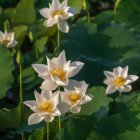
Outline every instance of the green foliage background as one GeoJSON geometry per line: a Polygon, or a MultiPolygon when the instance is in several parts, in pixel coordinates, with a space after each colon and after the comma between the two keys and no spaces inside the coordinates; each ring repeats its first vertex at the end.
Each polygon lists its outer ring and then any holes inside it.
{"type": "MultiPolygon", "coordinates": [[[[104,77],[103,72],[105,70],[111,70],[118,65],[123,66],[129,65],[129,72],[140,76],[140,0],[91,0],[87,1],[89,6],[86,10],[83,6],[84,0],[68,0],[70,6],[76,7],[78,14],[69,21],[70,27],[70,32],[67,34],[61,34],[61,50],[65,49],[66,53],[67,59],[83,61],[85,65],[81,72],[75,77],[78,80],[84,80],[90,84],[88,92],[92,94],[94,97],[93,101],[83,106],[81,112],[76,115],[66,114],[63,120],[63,126],[62,130],[58,132],[57,118],[51,125],[50,132],[51,140],[133,140],[139,140],[140,136],[140,81],[134,82],[132,92],[125,94],[119,98],[118,93],[108,96],[105,95],[105,88],[103,84],[104,77]],[[91,15],[91,20],[88,24],[87,15],[87,9],[91,15]]],[[[24,60],[22,65],[23,69],[23,100],[35,99],[33,93],[35,89],[39,90],[39,87],[42,81],[36,74],[30,64],[39,63],[46,63],[46,55],[49,57],[56,55],[57,30],[56,26],[49,28],[45,28],[43,25],[44,20],[39,13],[39,8],[47,7],[50,0],[0,0],[0,30],[4,32],[4,23],[7,19],[10,24],[10,30],[15,32],[15,39],[19,42],[15,50],[20,49],[24,60]],[[35,53],[37,49],[38,54],[35,53]],[[31,33],[33,36],[31,39],[31,33]]],[[[31,126],[27,126],[27,120],[31,112],[28,108],[24,106],[24,121],[21,121],[21,110],[19,102],[19,67],[12,51],[0,46],[0,140],[16,140],[21,139],[21,132],[24,131],[26,140],[42,140],[46,139],[46,126],[44,122],[40,124],[31,126]]]]}

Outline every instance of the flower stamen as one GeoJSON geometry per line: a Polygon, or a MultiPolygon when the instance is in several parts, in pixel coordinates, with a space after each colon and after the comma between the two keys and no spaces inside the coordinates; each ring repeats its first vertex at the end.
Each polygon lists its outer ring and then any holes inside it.
{"type": "Polygon", "coordinates": [[[114,82],[115,86],[118,86],[119,87],[124,85],[125,83],[125,79],[122,77],[119,76],[115,78],[114,82]]]}
{"type": "Polygon", "coordinates": [[[54,76],[58,76],[62,82],[63,81],[66,79],[66,71],[65,71],[61,69],[55,69],[51,71],[51,74],[54,76]]]}
{"type": "Polygon", "coordinates": [[[52,112],[54,108],[54,103],[52,101],[48,100],[49,101],[41,102],[39,105],[39,111],[42,112],[52,112]]]}
{"type": "Polygon", "coordinates": [[[73,92],[69,94],[67,98],[71,103],[71,104],[75,104],[81,99],[81,95],[79,93],[73,92]]]}
{"type": "Polygon", "coordinates": [[[64,11],[63,11],[59,9],[54,11],[53,11],[51,15],[53,17],[53,19],[56,15],[64,17],[65,15],[64,11]]]}

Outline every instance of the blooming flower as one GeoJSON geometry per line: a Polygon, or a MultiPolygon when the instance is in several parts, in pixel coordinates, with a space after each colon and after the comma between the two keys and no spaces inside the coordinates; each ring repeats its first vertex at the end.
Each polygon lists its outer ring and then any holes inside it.
{"type": "Polygon", "coordinates": [[[128,66],[124,67],[126,68],[118,67],[113,69],[113,72],[105,71],[104,72],[105,76],[106,74],[107,79],[105,79],[104,83],[109,86],[107,87],[106,91],[106,94],[110,94],[116,91],[117,89],[120,93],[123,92],[127,92],[131,91],[132,88],[130,84],[137,80],[138,78],[138,76],[134,75],[128,75],[128,66]]]}
{"type": "Polygon", "coordinates": [[[42,91],[42,92],[40,95],[36,90],[34,94],[35,94],[36,101],[34,100],[28,101],[24,101],[24,104],[30,107],[30,109],[34,112],[33,114],[29,116],[28,123],[29,125],[36,124],[42,121],[43,120],[45,120],[47,122],[51,122],[53,121],[55,116],[60,116],[61,114],[57,107],[57,105],[59,102],[59,93],[58,91],[52,94],[52,92],[51,91],[47,92],[46,91],[42,91]]]}
{"type": "Polygon", "coordinates": [[[51,61],[48,57],[47,59],[47,63],[48,65],[37,64],[33,64],[33,68],[36,70],[40,77],[44,79],[44,81],[41,86],[41,89],[46,90],[54,90],[59,86],[64,86],[68,85],[69,81],[69,78],[75,76],[80,70],[83,66],[85,64],[77,61],[71,63],[71,61],[66,61],[65,52],[66,51],[62,51],[60,55],[57,57],[52,58],[51,61]]]}
{"type": "MultiPolygon", "coordinates": [[[[61,97],[61,102],[67,103],[70,106],[64,106],[69,108],[66,110],[70,109],[71,112],[74,113],[79,113],[81,109],[81,105],[86,103],[92,100],[92,98],[90,96],[86,95],[85,96],[88,86],[84,81],[79,82],[72,80],[71,81],[67,87],[65,88],[64,89],[65,92],[62,92],[60,93],[61,97]]],[[[65,110],[67,109],[63,109],[65,110]]]]}
{"type": "Polygon", "coordinates": [[[6,32],[4,33],[0,31],[0,44],[1,44],[8,48],[15,47],[17,45],[17,41],[14,40],[14,32],[10,32],[8,33],[6,32]]]}
{"type": "Polygon", "coordinates": [[[51,5],[50,3],[50,8],[44,8],[40,10],[41,15],[47,19],[44,23],[45,26],[50,27],[54,25],[55,24],[57,24],[59,30],[66,33],[69,31],[69,26],[67,22],[65,21],[74,15],[75,13],[75,12],[74,8],[68,7],[67,4],[67,0],[65,0],[60,4],[59,0],[53,0],[52,3],[51,5]]]}

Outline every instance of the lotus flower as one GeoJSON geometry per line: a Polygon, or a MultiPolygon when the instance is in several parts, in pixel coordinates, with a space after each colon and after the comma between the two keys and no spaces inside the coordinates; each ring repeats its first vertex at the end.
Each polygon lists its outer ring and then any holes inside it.
{"type": "Polygon", "coordinates": [[[61,97],[61,101],[63,104],[63,102],[68,104],[68,107],[66,104],[64,107],[61,103],[60,107],[61,107],[60,109],[62,109],[62,106],[64,109],[61,111],[66,110],[64,111],[68,110],[66,111],[70,110],[73,113],[79,113],[81,109],[81,105],[85,104],[86,103],[91,101],[93,99],[90,96],[86,95],[86,93],[88,86],[84,81],[79,82],[72,80],[71,80],[69,84],[65,89],[64,87],[64,92],[62,92],[60,93],[61,97]]]}
{"type": "Polygon", "coordinates": [[[10,33],[6,32],[4,33],[0,31],[0,44],[1,44],[8,48],[15,47],[17,45],[17,41],[14,40],[14,34],[16,33],[12,32],[8,32],[10,33]]]}
{"type": "Polygon", "coordinates": [[[117,89],[120,93],[123,92],[130,92],[132,88],[130,84],[137,80],[138,78],[138,76],[134,75],[128,75],[128,66],[124,67],[126,68],[118,67],[113,69],[113,72],[105,71],[104,72],[105,76],[106,74],[107,79],[105,79],[104,83],[109,86],[107,87],[106,91],[106,94],[110,94],[116,91],[117,89]]]}
{"type": "Polygon", "coordinates": [[[47,19],[44,23],[44,24],[46,27],[50,27],[56,24],[57,24],[59,30],[65,33],[67,33],[69,30],[69,26],[66,20],[73,16],[74,16],[75,12],[76,13],[74,9],[75,8],[72,8],[68,6],[67,5],[67,0],[65,0],[61,3],[60,4],[59,0],[53,0],[51,5],[50,3],[49,6],[50,4],[50,8],[44,8],[40,10],[41,15],[47,19]]]}
{"type": "Polygon", "coordinates": [[[41,86],[41,89],[48,91],[54,90],[59,86],[64,86],[68,85],[69,81],[69,77],[70,78],[74,76],[80,71],[84,64],[84,63],[76,61],[71,63],[71,61],[66,61],[65,52],[66,51],[62,51],[60,55],[57,57],[52,58],[51,61],[48,57],[47,60],[47,65],[39,64],[34,64],[32,65],[34,69],[35,69],[39,76],[40,77],[44,79],[44,81],[41,86]]]}
{"type": "Polygon", "coordinates": [[[60,116],[61,114],[57,107],[57,105],[59,102],[59,93],[58,91],[52,94],[52,92],[51,91],[47,92],[46,91],[42,91],[42,93],[40,94],[36,91],[35,90],[35,95],[36,101],[32,100],[33,101],[24,101],[24,104],[28,106],[34,113],[33,114],[29,116],[28,123],[30,125],[39,123],[44,120],[47,122],[51,122],[53,121],[55,116],[60,116]]]}

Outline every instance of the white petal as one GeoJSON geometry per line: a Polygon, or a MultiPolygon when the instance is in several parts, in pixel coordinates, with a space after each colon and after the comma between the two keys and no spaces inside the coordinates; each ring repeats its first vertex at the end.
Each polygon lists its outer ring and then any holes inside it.
{"type": "Polygon", "coordinates": [[[44,80],[44,81],[41,86],[40,88],[43,90],[50,91],[55,90],[58,86],[56,83],[51,80],[44,80]]]}
{"type": "Polygon", "coordinates": [[[33,113],[33,114],[29,116],[28,121],[28,125],[36,124],[41,122],[43,119],[44,118],[39,117],[37,113],[33,113]]]}
{"type": "Polygon", "coordinates": [[[46,21],[42,24],[45,24],[43,25],[47,27],[51,27],[58,22],[56,21],[58,20],[53,19],[49,18],[51,19],[45,20],[46,21]]]}
{"type": "Polygon", "coordinates": [[[119,86],[117,90],[121,93],[124,91],[124,86],[121,86],[120,88],[119,86]]]}
{"type": "Polygon", "coordinates": [[[42,102],[46,100],[45,97],[41,96],[37,91],[34,91],[34,93],[37,103],[38,103],[42,102]]]}
{"type": "Polygon", "coordinates": [[[29,107],[32,107],[37,105],[36,102],[37,101],[31,100],[29,101],[24,101],[23,103],[29,107]]]}
{"type": "Polygon", "coordinates": [[[114,73],[113,73],[109,71],[104,71],[105,76],[109,79],[113,79],[114,77],[114,73]]]}
{"type": "Polygon", "coordinates": [[[67,79],[64,80],[66,81],[61,81],[60,79],[56,77],[55,80],[56,80],[56,84],[60,86],[64,86],[68,85],[69,80],[67,79]]]}
{"type": "Polygon", "coordinates": [[[60,4],[59,8],[62,9],[66,7],[67,7],[67,2],[68,4],[67,0],[65,0],[60,4]]]}
{"type": "Polygon", "coordinates": [[[125,87],[124,85],[124,89],[123,92],[130,92],[132,88],[130,85],[126,85],[125,87]]]}
{"type": "Polygon", "coordinates": [[[116,91],[117,90],[115,86],[111,85],[109,85],[106,90],[106,94],[110,94],[116,91]]]}
{"type": "MultiPolygon", "coordinates": [[[[58,106],[57,107],[61,113],[65,113],[69,111],[70,107],[67,103],[63,102],[59,102],[58,106]]],[[[64,92],[63,94],[65,94],[64,92]]]]}
{"type": "Polygon", "coordinates": [[[59,63],[60,67],[63,68],[63,67],[66,62],[65,50],[64,52],[64,50],[59,54],[57,63],[59,63]]]}
{"type": "Polygon", "coordinates": [[[80,105],[90,102],[92,99],[90,96],[86,95],[83,97],[81,104],[80,102],[80,105]]]}
{"type": "Polygon", "coordinates": [[[11,45],[13,47],[15,47],[18,43],[18,42],[14,40],[11,45]]]}
{"type": "Polygon", "coordinates": [[[42,96],[46,98],[46,100],[49,100],[51,98],[52,94],[52,93],[53,92],[49,91],[42,90],[41,95],[42,96]]]}
{"type": "Polygon", "coordinates": [[[56,10],[58,8],[60,4],[59,0],[54,0],[52,1],[52,5],[56,10]]]}
{"type": "Polygon", "coordinates": [[[84,65],[84,63],[76,61],[74,63],[73,61],[70,65],[73,67],[77,67],[77,70],[76,68],[72,75],[72,77],[76,75],[81,69],[84,65]]]}
{"type": "Polygon", "coordinates": [[[119,67],[113,69],[113,74],[114,72],[115,76],[120,76],[121,75],[122,67],[119,66],[119,67]]]}
{"type": "Polygon", "coordinates": [[[62,32],[67,33],[69,32],[69,26],[67,22],[65,21],[59,21],[57,25],[58,25],[58,29],[62,32]]]}
{"type": "Polygon", "coordinates": [[[103,83],[107,85],[113,85],[114,84],[112,80],[108,79],[105,79],[103,83]]]}
{"type": "Polygon", "coordinates": [[[48,8],[44,8],[38,11],[40,12],[40,13],[43,17],[48,18],[49,18],[50,13],[50,9],[48,8]]]}
{"type": "Polygon", "coordinates": [[[126,78],[128,74],[128,66],[126,66],[121,72],[121,76],[124,78],[126,78]]]}
{"type": "Polygon", "coordinates": [[[47,57],[48,70],[49,72],[54,69],[56,68],[56,63],[55,65],[54,60],[51,60],[47,57]]]}
{"type": "Polygon", "coordinates": [[[77,106],[72,106],[70,107],[70,111],[73,113],[79,113],[81,109],[81,106],[79,106],[75,105],[77,106]]]}
{"type": "Polygon", "coordinates": [[[42,74],[48,71],[47,65],[39,64],[33,64],[32,66],[38,74],[42,74]]]}
{"type": "Polygon", "coordinates": [[[61,114],[61,113],[57,108],[50,114],[53,116],[60,116],[61,114]]]}
{"type": "Polygon", "coordinates": [[[47,122],[51,122],[55,119],[53,118],[55,117],[49,115],[45,116],[44,120],[47,122]]]}
{"type": "Polygon", "coordinates": [[[135,75],[128,75],[127,79],[132,81],[132,82],[136,81],[139,77],[135,75]]]}
{"type": "Polygon", "coordinates": [[[56,105],[57,105],[59,101],[59,97],[60,91],[56,91],[52,94],[51,99],[55,104],[56,105]]]}

